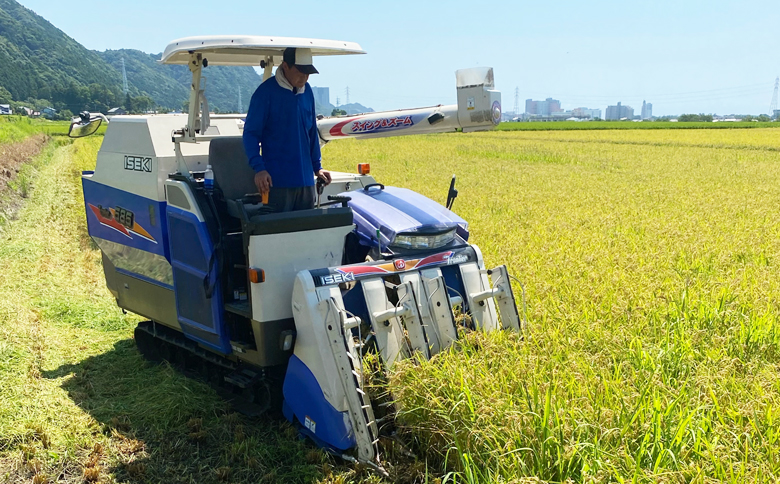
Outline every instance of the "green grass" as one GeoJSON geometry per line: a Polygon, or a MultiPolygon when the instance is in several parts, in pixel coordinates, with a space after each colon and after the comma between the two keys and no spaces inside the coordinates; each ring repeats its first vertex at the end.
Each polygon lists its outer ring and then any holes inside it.
{"type": "MultiPolygon", "coordinates": [[[[139,318],[122,314],[105,288],[99,253],[87,237],[79,177],[81,170],[92,168],[101,136],[72,142],[65,140],[50,146],[35,164],[36,186],[18,220],[8,223],[0,241],[0,404],[0,482],[56,481],[79,482],[95,477],[101,482],[312,482],[332,474],[332,460],[309,444],[298,440],[293,429],[276,419],[248,419],[234,413],[208,386],[183,377],[169,367],[146,364],[135,348],[131,333],[139,318]]],[[[338,472],[343,482],[360,474],[347,468],[338,472]]]]}
{"type": "Polygon", "coordinates": [[[546,131],[569,130],[619,130],[656,129],[732,129],[757,128],[775,128],[780,127],[780,122],[676,122],[656,121],[652,122],[614,121],[590,121],[586,122],[564,121],[547,122],[531,121],[529,122],[502,122],[496,129],[500,131],[546,131]]]}
{"type": "Polygon", "coordinates": [[[44,133],[48,135],[67,135],[69,122],[55,122],[42,119],[35,119],[19,116],[0,116],[0,144],[17,142],[21,141],[29,136],[40,133],[44,133]]]}

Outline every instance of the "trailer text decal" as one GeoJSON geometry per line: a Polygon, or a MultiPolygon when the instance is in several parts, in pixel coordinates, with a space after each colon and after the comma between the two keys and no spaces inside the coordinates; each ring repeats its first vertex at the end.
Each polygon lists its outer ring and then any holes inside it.
{"type": "Polygon", "coordinates": [[[405,116],[403,117],[395,117],[379,119],[374,121],[354,121],[352,124],[351,129],[353,133],[370,132],[379,130],[383,128],[392,128],[410,126],[414,125],[411,116],[405,116]]]}
{"type": "Polygon", "coordinates": [[[135,222],[135,216],[133,212],[118,206],[114,208],[105,208],[100,205],[96,206],[91,204],[87,204],[101,225],[111,228],[132,239],[131,233],[138,235],[140,237],[156,244],[156,241],[145,229],[135,222]]]}
{"type": "Polygon", "coordinates": [[[405,116],[391,117],[373,120],[360,121],[361,117],[347,119],[334,125],[329,131],[331,136],[348,136],[352,134],[379,132],[387,130],[400,129],[412,126],[415,124],[410,114],[405,116]],[[342,131],[348,125],[350,125],[347,132],[342,131]]]}

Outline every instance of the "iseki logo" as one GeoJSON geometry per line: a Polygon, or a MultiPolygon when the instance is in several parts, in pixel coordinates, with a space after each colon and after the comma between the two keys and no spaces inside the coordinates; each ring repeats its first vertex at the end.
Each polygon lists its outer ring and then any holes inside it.
{"type": "Polygon", "coordinates": [[[144,172],[151,173],[152,169],[152,159],[148,157],[125,155],[124,158],[124,169],[126,170],[144,172]]]}
{"type": "Polygon", "coordinates": [[[406,267],[406,261],[402,259],[398,259],[394,261],[394,263],[395,269],[399,271],[404,270],[406,267]]]}
{"type": "Polygon", "coordinates": [[[325,276],[321,276],[321,283],[324,285],[338,284],[348,282],[355,281],[355,276],[353,272],[350,272],[345,274],[333,274],[325,276]]]}

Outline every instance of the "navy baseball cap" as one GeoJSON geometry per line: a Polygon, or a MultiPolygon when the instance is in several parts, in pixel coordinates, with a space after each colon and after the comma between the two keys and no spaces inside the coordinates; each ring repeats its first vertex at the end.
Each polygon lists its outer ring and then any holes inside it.
{"type": "Polygon", "coordinates": [[[293,48],[292,47],[285,49],[283,55],[283,60],[289,65],[293,65],[301,72],[305,74],[318,74],[317,69],[313,66],[312,61],[313,56],[312,55],[311,49],[305,48],[293,48]]]}

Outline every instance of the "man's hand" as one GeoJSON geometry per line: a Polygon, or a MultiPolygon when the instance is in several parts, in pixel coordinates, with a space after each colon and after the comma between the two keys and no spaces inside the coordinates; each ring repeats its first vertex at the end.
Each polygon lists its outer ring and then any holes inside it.
{"type": "Polygon", "coordinates": [[[326,185],[330,184],[332,180],[330,172],[326,170],[322,169],[320,169],[316,174],[317,178],[321,179],[325,182],[325,186],[326,185]]]}
{"type": "Polygon", "coordinates": [[[259,193],[263,194],[269,192],[272,185],[272,180],[270,174],[265,170],[255,173],[254,182],[258,189],[259,193]]]}

